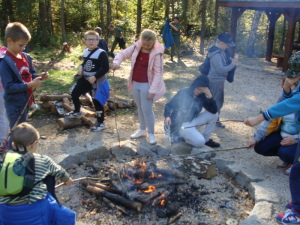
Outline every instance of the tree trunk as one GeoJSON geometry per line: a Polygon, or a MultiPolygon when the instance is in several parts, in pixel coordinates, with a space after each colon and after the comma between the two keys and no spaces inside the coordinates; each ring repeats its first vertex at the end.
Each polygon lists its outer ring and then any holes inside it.
{"type": "Polygon", "coordinates": [[[165,18],[163,19],[169,18],[170,8],[170,0],[165,0],[165,18]]]}
{"type": "Polygon", "coordinates": [[[249,57],[254,57],[255,55],[254,45],[255,45],[256,38],[258,27],[259,21],[261,17],[262,13],[262,11],[256,11],[253,17],[252,26],[251,24],[251,29],[250,33],[246,50],[246,55],[249,57]]]}
{"type": "Polygon", "coordinates": [[[47,17],[46,19],[47,13],[46,8],[46,4],[45,0],[39,0],[39,19],[41,34],[41,46],[43,47],[47,47],[49,43],[49,38],[47,30],[47,17]]]}
{"type": "Polygon", "coordinates": [[[200,43],[200,54],[204,55],[204,45],[205,35],[206,19],[206,12],[207,4],[207,0],[203,0],[202,2],[201,19],[201,31],[200,38],[201,36],[200,43]]]}
{"type": "Polygon", "coordinates": [[[100,19],[100,26],[104,32],[106,29],[104,22],[104,13],[103,0],[99,0],[99,5],[100,19]]]}
{"type": "Polygon", "coordinates": [[[186,35],[187,21],[188,21],[187,18],[188,4],[188,0],[183,0],[182,3],[182,13],[180,19],[182,26],[183,29],[180,31],[184,31],[186,36],[187,34],[186,35]]]}
{"type": "Polygon", "coordinates": [[[49,39],[50,37],[54,32],[52,21],[52,11],[51,0],[46,0],[46,4],[45,5],[46,9],[46,13],[47,27],[47,31],[49,35],[49,39]]]}
{"type": "MultiPolygon", "coordinates": [[[[107,25],[111,24],[112,20],[112,12],[111,7],[110,0],[108,0],[106,1],[107,5],[107,25]]],[[[106,29],[106,35],[108,38],[109,32],[109,31],[106,27],[105,31],[106,29]]]]}
{"type": "Polygon", "coordinates": [[[218,31],[218,21],[219,11],[219,7],[217,5],[217,1],[215,4],[215,8],[214,23],[215,33],[219,32],[218,31]]]}
{"type": "Polygon", "coordinates": [[[61,11],[60,9],[61,17],[61,26],[62,36],[63,42],[66,42],[67,40],[65,25],[65,19],[64,15],[65,15],[64,9],[65,5],[65,0],[61,0],[61,11]]]}
{"type": "Polygon", "coordinates": [[[138,0],[137,3],[137,18],[136,33],[136,39],[138,38],[141,32],[142,15],[142,0],[138,0]]]}
{"type": "Polygon", "coordinates": [[[2,7],[1,20],[0,22],[1,26],[1,35],[3,38],[5,31],[5,29],[9,21],[15,21],[14,14],[12,6],[12,1],[10,0],[2,0],[2,4],[1,9],[2,7]]]}
{"type": "Polygon", "coordinates": [[[174,0],[171,0],[172,16],[173,17],[169,19],[173,20],[172,19],[175,15],[175,9],[174,0]]]}

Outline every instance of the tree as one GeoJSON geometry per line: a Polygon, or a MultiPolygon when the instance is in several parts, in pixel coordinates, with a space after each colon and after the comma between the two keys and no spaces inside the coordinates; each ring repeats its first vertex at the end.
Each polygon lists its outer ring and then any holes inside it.
{"type": "Polygon", "coordinates": [[[138,37],[141,32],[142,16],[142,0],[138,0],[137,3],[137,17],[136,32],[136,38],[138,38],[138,37]]]}
{"type": "Polygon", "coordinates": [[[249,57],[254,57],[255,55],[255,51],[254,47],[256,39],[257,32],[258,28],[259,21],[261,17],[262,13],[262,11],[256,11],[253,17],[250,33],[246,50],[246,55],[249,57]]]}
{"type": "Polygon", "coordinates": [[[46,5],[44,0],[39,0],[39,15],[40,21],[39,19],[41,34],[41,46],[46,47],[48,46],[49,42],[49,36],[47,30],[47,20],[46,18],[47,14],[46,5]]]}
{"type": "Polygon", "coordinates": [[[201,22],[201,32],[200,37],[201,35],[200,42],[200,54],[204,55],[204,43],[205,37],[206,21],[206,14],[207,0],[203,0],[202,2],[201,19],[202,17],[201,22]]]}
{"type": "Polygon", "coordinates": [[[60,17],[61,15],[61,29],[63,42],[66,42],[67,40],[65,25],[65,10],[64,12],[65,4],[65,0],[61,0],[60,17]]]}

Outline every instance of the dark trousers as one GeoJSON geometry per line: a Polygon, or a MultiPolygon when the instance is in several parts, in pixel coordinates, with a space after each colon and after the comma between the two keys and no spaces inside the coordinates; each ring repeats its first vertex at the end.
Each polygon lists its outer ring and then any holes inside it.
{"type": "Polygon", "coordinates": [[[124,38],[122,38],[116,37],[112,45],[111,52],[112,53],[113,53],[115,48],[118,43],[120,45],[118,46],[122,49],[125,49],[126,47],[125,48],[126,42],[125,44],[124,38]]]}
{"type": "MultiPolygon", "coordinates": [[[[73,103],[74,105],[74,111],[76,112],[80,112],[80,104],[79,97],[87,93],[91,93],[93,89],[93,86],[83,77],[77,81],[77,82],[71,94],[73,103]]],[[[98,123],[103,123],[104,121],[104,108],[92,95],[93,99],[93,104],[94,104],[97,116],[98,123]]]]}
{"type": "Polygon", "coordinates": [[[259,154],[265,156],[277,156],[283,161],[287,163],[291,164],[294,162],[297,146],[297,144],[290,145],[286,146],[282,146],[280,143],[283,138],[281,137],[280,132],[275,133],[271,134],[257,144],[254,148],[255,151],[259,154]]]}
{"type": "Polygon", "coordinates": [[[295,156],[295,160],[293,165],[291,171],[289,179],[290,189],[293,208],[300,213],[300,194],[299,190],[300,186],[300,163],[299,159],[300,155],[300,141],[297,146],[297,150],[295,156]]]}

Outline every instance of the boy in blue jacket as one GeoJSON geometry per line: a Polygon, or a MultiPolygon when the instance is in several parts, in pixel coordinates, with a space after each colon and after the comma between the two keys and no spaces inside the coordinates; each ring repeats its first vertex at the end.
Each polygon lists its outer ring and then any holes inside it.
{"type": "MultiPolygon", "coordinates": [[[[262,121],[280,117],[293,113],[295,113],[295,124],[299,131],[300,127],[300,85],[298,85],[295,91],[291,91],[291,86],[298,82],[300,79],[300,51],[290,57],[288,64],[288,69],[286,73],[287,78],[286,79],[283,86],[282,102],[278,103],[267,110],[258,116],[245,119],[244,123],[250,126],[254,126],[262,122],[262,121]]],[[[290,173],[289,182],[292,202],[287,204],[286,207],[288,208],[284,214],[278,214],[276,217],[277,221],[283,224],[300,224],[300,194],[299,190],[300,186],[300,146],[298,141],[297,151],[296,149],[295,159],[290,173]]]]}
{"type": "Polygon", "coordinates": [[[12,129],[22,112],[27,102],[30,101],[26,108],[19,121],[19,123],[25,122],[27,118],[28,109],[32,104],[34,100],[32,95],[34,88],[40,88],[43,81],[48,78],[48,73],[37,74],[33,66],[31,57],[23,51],[30,40],[31,36],[27,28],[22,23],[17,22],[7,24],[5,32],[5,37],[8,49],[5,54],[1,57],[0,68],[0,73],[2,85],[5,92],[4,95],[5,105],[10,128],[12,129]]]}

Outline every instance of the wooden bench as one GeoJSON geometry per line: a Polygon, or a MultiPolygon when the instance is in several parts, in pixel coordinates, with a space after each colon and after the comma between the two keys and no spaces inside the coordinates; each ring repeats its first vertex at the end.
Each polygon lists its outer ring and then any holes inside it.
{"type": "Polygon", "coordinates": [[[272,54],[272,58],[277,58],[277,62],[276,65],[277,69],[278,67],[282,67],[283,65],[284,57],[285,56],[281,55],[272,54]]]}

